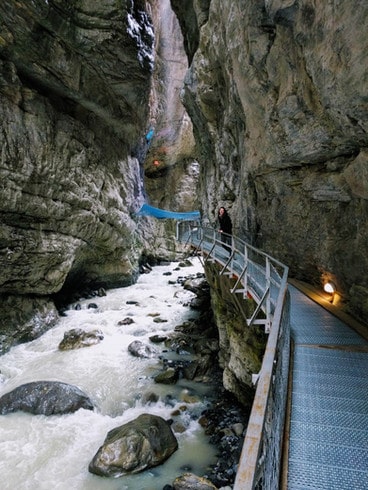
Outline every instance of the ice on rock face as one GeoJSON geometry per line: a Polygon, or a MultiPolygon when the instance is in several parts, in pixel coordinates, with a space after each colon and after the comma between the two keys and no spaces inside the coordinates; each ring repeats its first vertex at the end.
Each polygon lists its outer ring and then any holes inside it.
{"type": "Polygon", "coordinates": [[[146,67],[151,71],[153,70],[154,62],[154,34],[153,27],[146,13],[142,11],[138,11],[135,17],[132,13],[128,13],[127,19],[128,23],[127,32],[136,43],[138,50],[138,59],[142,67],[146,67]]]}

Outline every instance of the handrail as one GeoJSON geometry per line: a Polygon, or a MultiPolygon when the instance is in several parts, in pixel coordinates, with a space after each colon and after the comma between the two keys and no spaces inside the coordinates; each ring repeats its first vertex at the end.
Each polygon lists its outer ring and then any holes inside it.
{"type": "MultiPolygon", "coordinates": [[[[233,490],[273,489],[278,488],[280,469],[282,439],[285,417],[288,370],[289,366],[290,334],[289,299],[287,285],[288,267],[262,251],[246,243],[237,237],[232,237],[230,256],[224,248],[221,235],[213,229],[200,226],[199,222],[184,222],[177,225],[177,237],[179,241],[186,241],[207,256],[205,260],[214,260],[223,266],[222,272],[226,269],[237,277],[236,287],[241,283],[242,289],[231,288],[232,293],[251,294],[258,305],[253,317],[257,316],[258,310],[262,309],[266,317],[266,330],[269,334],[260,372],[258,375],[257,386],[233,490]]],[[[248,326],[260,323],[254,317],[247,321],[248,326]]]]}
{"type": "MultiPolygon", "coordinates": [[[[201,227],[199,222],[187,222],[177,222],[177,240],[190,244],[205,254],[205,263],[210,260],[215,261],[224,266],[220,274],[227,271],[237,278],[236,284],[230,292],[237,293],[250,294],[263,311],[265,317],[264,322],[266,333],[270,330],[283,277],[288,277],[288,268],[281,262],[237,237],[232,237],[224,233],[220,233],[211,227],[201,227]],[[231,238],[231,245],[225,245],[223,241],[224,236],[231,238]],[[242,288],[237,287],[241,284],[242,288]]],[[[249,320],[248,326],[252,325],[253,321],[249,320]]]]}

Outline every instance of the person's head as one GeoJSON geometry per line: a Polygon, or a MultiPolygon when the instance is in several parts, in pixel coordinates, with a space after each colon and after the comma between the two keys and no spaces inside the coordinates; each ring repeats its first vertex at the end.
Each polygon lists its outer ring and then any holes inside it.
{"type": "Polygon", "coordinates": [[[225,208],[224,207],[220,207],[218,213],[219,216],[222,216],[226,214],[227,212],[225,208]]]}

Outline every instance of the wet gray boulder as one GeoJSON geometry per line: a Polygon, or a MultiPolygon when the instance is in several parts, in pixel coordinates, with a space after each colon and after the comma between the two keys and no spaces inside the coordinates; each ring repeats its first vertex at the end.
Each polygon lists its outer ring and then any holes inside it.
{"type": "Polygon", "coordinates": [[[178,381],[179,377],[179,370],[172,367],[167,368],[167,369],[155,376],[154,380],[156,383],[167,384],[174,384],[178,381]]]}
{"type": "Polygon", "coordinates": [[[191,473],[185,473],[179,477],[174,480],[173,485],[173,490],[217,490],[217,488],[212,482],[207,479],[203,477],[199,477],[191,473]]]}
{"type": "Polygon", "coordinates": [[[183,285],[184,289],[192,292],[195,294],[199,297],[208,296],[209,289],[209,285],[206,278],[204,277],[196,277],[194,278],[189,278],[185,281],[183,285]]]}
{"type": "Polygon", "coordinates": [[[89,346],[94,345],[101,342],[104,337],[103,333],[99,330],[95,330],[87,332],[82,329],[78,328],[76,329],[72,329],[64,333],[63,339],[59,345],[59,350],[69,350],[76,349],[89,346]]]}
{"type": "Polygon", "coordinates": [[[3,415],[18,411],[28,412],[34,414],[53,415],[71,413],[83,408],[89,410],[93,410],[93,405],[89,397],[76,386],[54,381],[37,381],[24,384],[5,394],[0,399],[0,414],[3,415]]]}
{"type": "Polygon", "coordinates": [[[128,351],[135,357],[145,358],[149,358],[152,357],[157,354],[157,353],[156,349],[137,340],[138,341],[133,341],[128,347],[128,351]]]}
{"type": "Polygon", "coordinates": [[[162,418],[158,416],[149,414],[142,414],[138,418],[108,432],[106,439],[95,455],[89,466],[89,471],[100,476],[117,477],[142,471],[161,464],[171,456],[178,448],[178,444],[169,424],[162,418]]]}

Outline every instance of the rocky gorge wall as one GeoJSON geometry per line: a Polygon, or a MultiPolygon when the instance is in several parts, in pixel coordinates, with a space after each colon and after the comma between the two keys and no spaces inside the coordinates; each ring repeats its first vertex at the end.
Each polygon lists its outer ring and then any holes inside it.
{"type": "Polygon", "coordinates": [[[0,6],[0,143],[1,147],[0,190],[0,352],[19,340],[29,340],[50,327],[59,317],[53,302],[59,305],[77,291],[130,284],[137,279],[140,262],[148,257],[175,258],[175,223],[140,218],[136,214],[146,199],[153,205],[180,211],[193,210],[198,169],[194,156],[194,142],[191,123],[179,98],[187,63],[178,22],[167,0],[159,2],[140,0],[122,2],[87,0],[26,0],[6,2],[0,6]],[[156,135],[149,144],[145,136],[151,127],[156,135]]]}
{"type": "MultiPolygon", "coordinates": [[[[204,217],[214,223],[219,205],[229,207],[236,234],[286,263],[295,277],[318,285],[332,277],[352,312],[364,320],[368,311],[367,171],[367,78],[365,22],[368,8],[360,1],[251,0],[170,0],[178,20],[170,10],[169,1],[25,0],[0,5],[0,132],[1,154],[0,179],[0,339],[5,350],[13,342],[37,336],[57,320],[54,297],[82,287],[115,287],[135,281],[141,256],[176,256],[175,223],[135,216],[145,199],[155,206],[182,212],[200,208],[204,217]],[[148,129],[154,129],[153,141],[145,141],[148,129]]],[[[258,371],[265,339],[257,330],[244,339],[239,322],[242,318],[226,293],[228,287],[207,270],[221,343],[221,358],[226,386],[247,404],[252,393],[250,375],[258,371]]]]}
{"type": "Polygon", "coordinates": [[[251,408],[255,391],[255,387],[252,381],[252,375],[260,372],[265,348],[268,336],[258,324],[245,328],[246,318],[251,318],[255,308],[255,303],[240,295],[235,299],[231,289],[236,285],[236,279],[225,274],[220,274],[221,267],[208,261],[205,267],[206,278],[210,286],[211,304],[219,337],[219,364],[223,372],[222,380],[224,388],[235,395],[242,405],[247,408],[251,408]]]}
{"type": "Polygon", "coordinates": [[[57,316],[49,296],[61,291],[82,286],[103,284],[108,287],[132,283],[136,275],[140,248],[134,215],[137,205],[143,201],[141,171],[137,155],[140,141],[146,129],[151,76],[154,62],[153,27],[143,2],[104,2],[40,0],[2,3],[0,7],[0,100],[1,122],[0,140],[1,152],[0,179],[0,263],[1,331],[23,323],[37,329],[47,328],[57,316]]]}
{"type": "MultiPolygon", "coordinates": [[[[199,203],[197,192],[197,185],[199,170],[191,121],[180,99],[180,95],[188,63],[178,20],[171,7],[170,0],[152,1],[151,11],[155,32],[154,52],[155,50],[155,59],[149,103],[149,135],[153,133],[145,152],[143,163],[145,197],[148,203],[158,208],[184,212],[198,209],[199,203]]],[[[153,255],[159,251],[172,259],[180,246],[176,241],[176,223],[171,220],[157,220],[147,219],[140,222],[140,231],[145,245],[144,254],[153,255]]]]}
{"type": "Polygon", "coordinates": [[[333,280],[348,309],[365,322],[368,314],[368,226],[367,79],[368,75],[366,26],[368,17],[368,4],[357,0],[334,0],[323,2],[311,0],[265,0],[247,1],[193,0],[184,4],[178,0],[171,0],[180,21],[190,66],[186,75],[183,101],[193,123],[200,164],[199,196],[204,215],[214,222],[218,206],[225,205],[230,211],[236,234],[276,257],[290,267],[290,275],[320,287],[327,280],[333,280]]]}

